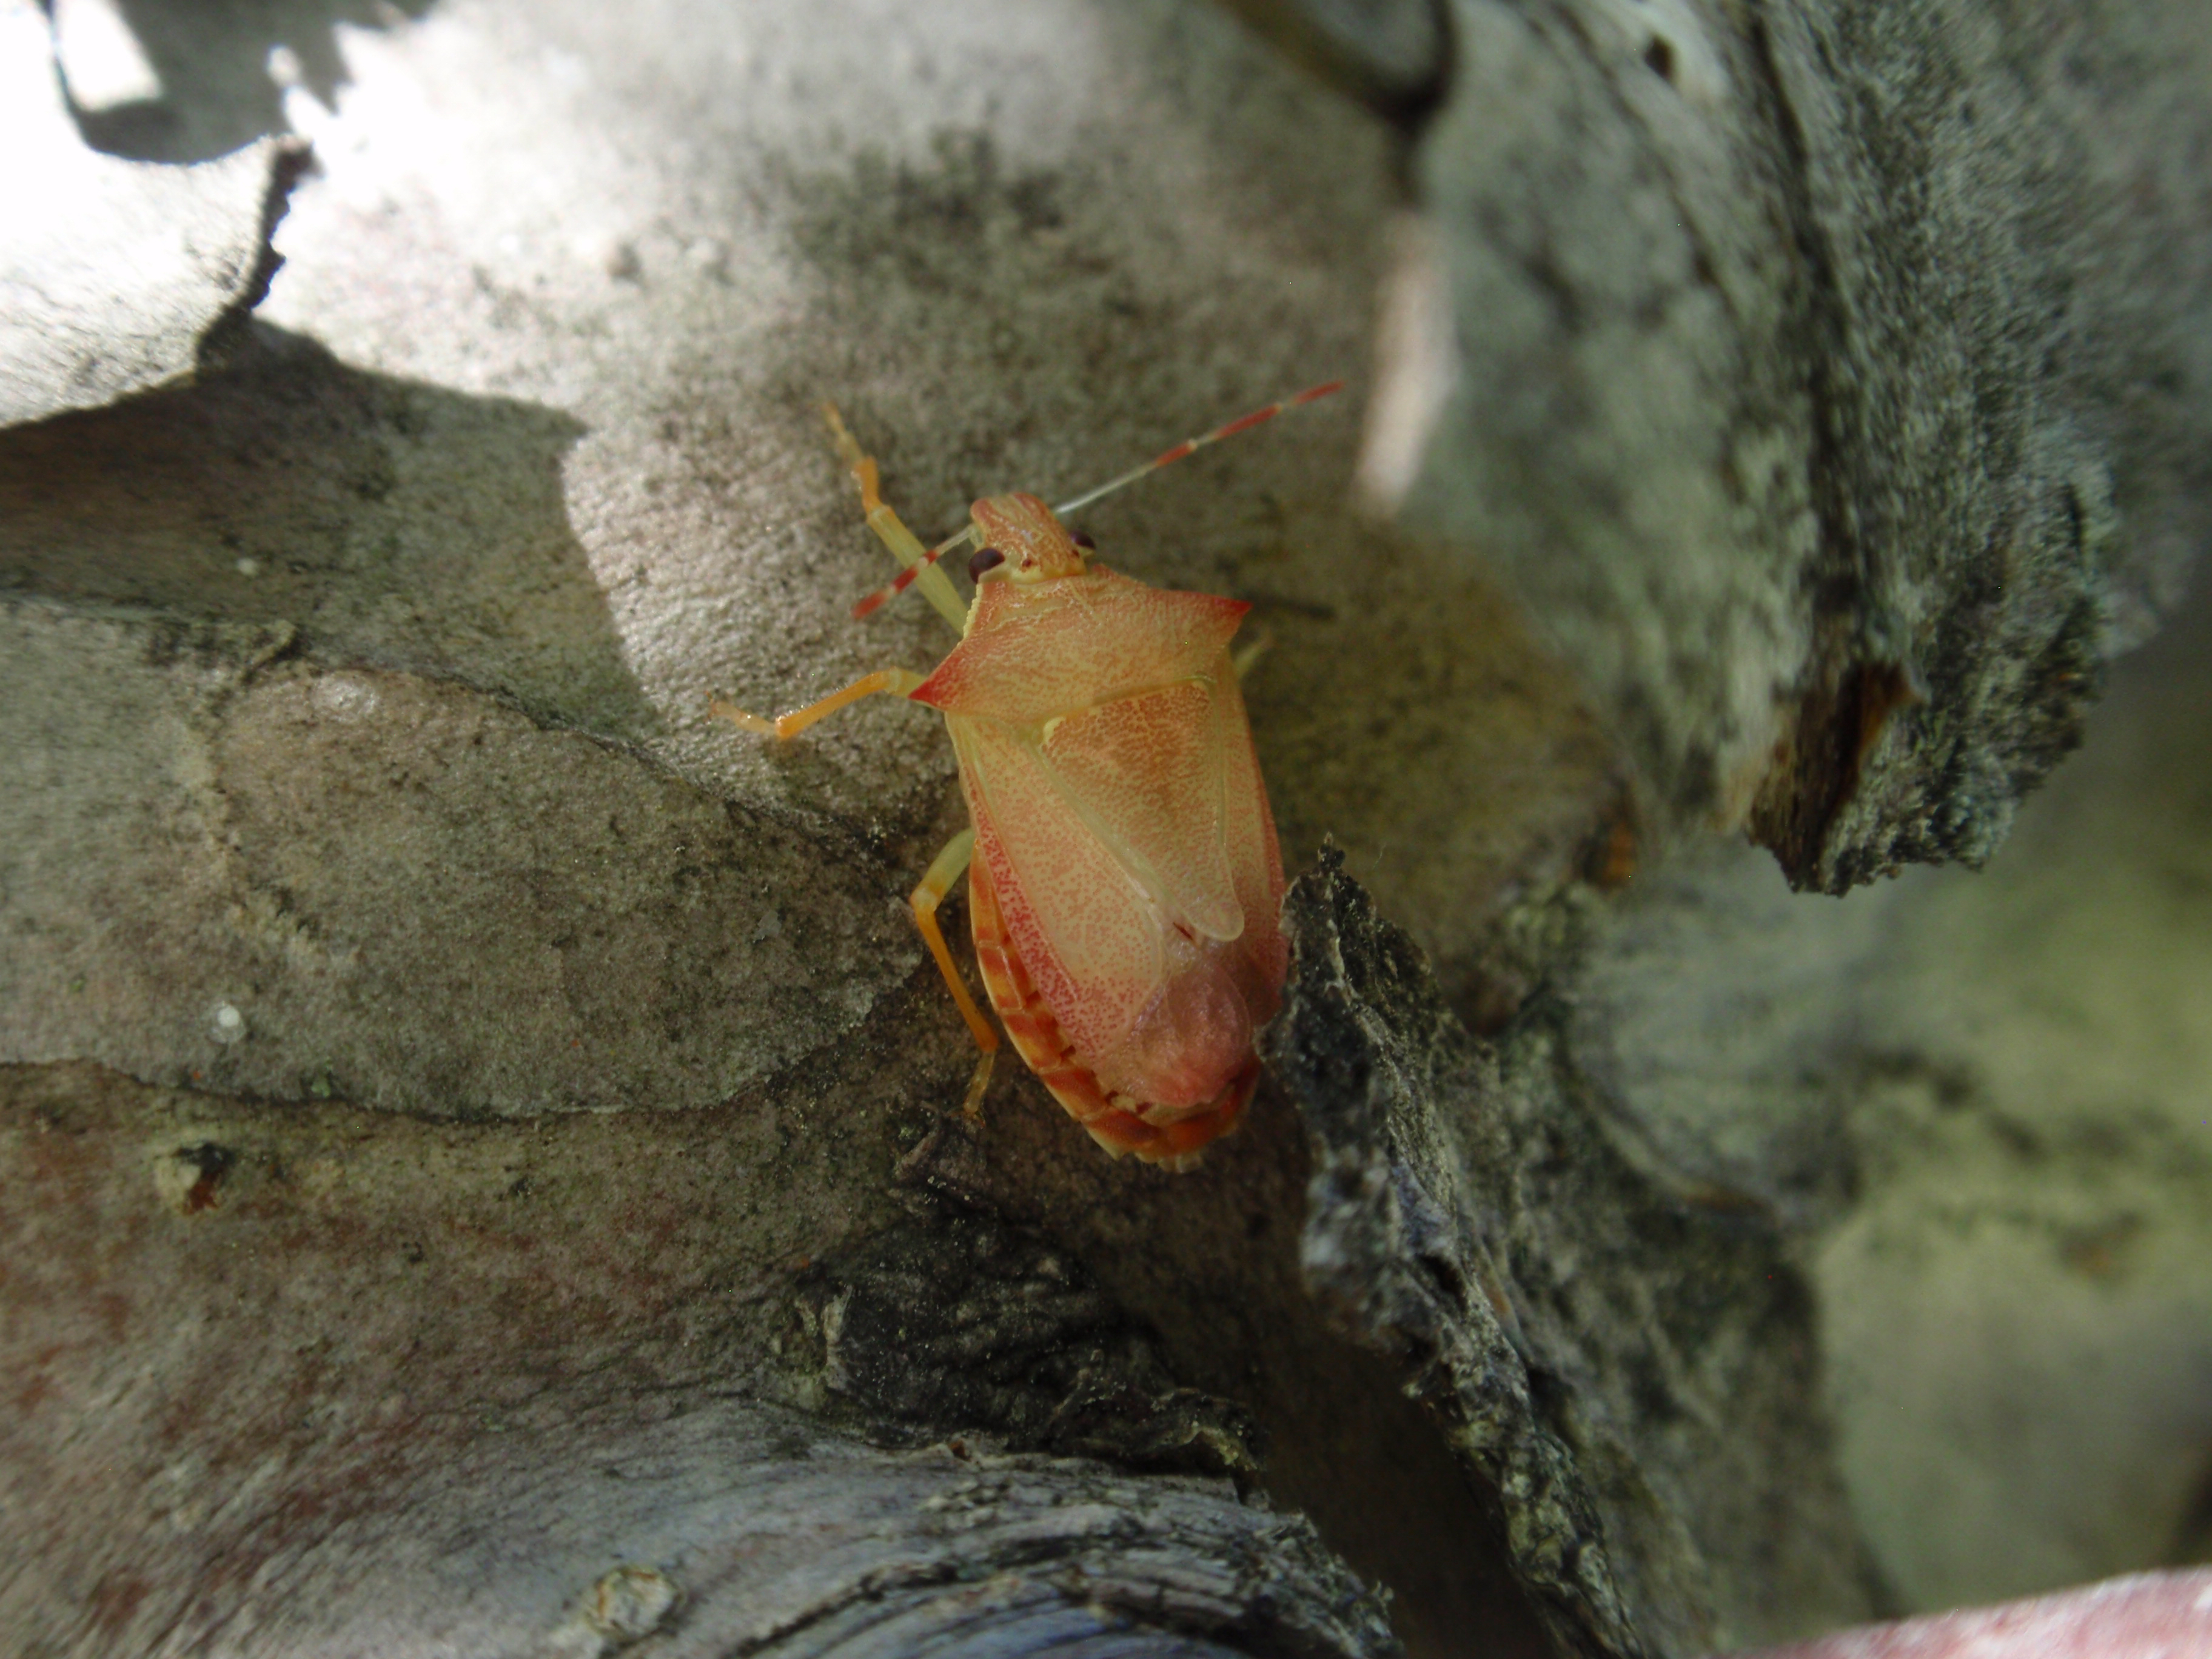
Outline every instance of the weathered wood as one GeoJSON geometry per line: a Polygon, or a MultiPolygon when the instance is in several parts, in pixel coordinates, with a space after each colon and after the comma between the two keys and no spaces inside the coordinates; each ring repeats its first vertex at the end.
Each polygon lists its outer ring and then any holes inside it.
{"type": "Polygon", "coordinates": [[[1448,314],[1451,389],[1422,353],[1387,366],[1383,401],[1443,398],[1425,441],[1377,473],[1404,479],[1406,517],[1496,562],[1638,758],[1662,823],[1746,825],[1799,885],[1838,892],[1911,861],[1987,859],[2022,797],[2073,744],[2106,660],[2151,630],[2212,528],[2212,374],[2203,321],[2212,303],[2212,222],[2193,173],[2212,125],[2212,54],[2195,6],[2158,0],[2092,6],[1800,0],[1759,5],[1461,3],[1450,94],[1419,140],[1415,173],[1427,237],[1409,239],[1401,289],[1448,314]]]}
{"type": "Polygon", "coordinates": [[[1347,1329],[1386,1354],[1440,1425],[1471,1478],[1500,1493],[1515,1569],[1564,1651],[1590,1656],[1694,1655],[1818,1620],[1864,1616],[1866,1561],[1829,1455],[1809,1299],[1778,1230],[1752,1205],[1717,1189],[1687,1199],[1639,1173],[1612,1143],[1602,1088],[1584,1073],[1559,1004],[1540,998],[1490,1044],[1471,1039],[1443,1006],[1425,965],[1402,932],[1382,921],[1334,852],[1295,884],[1285,905],[1294,961],[1291,1000],[1270,1037],[1270,1060],[1299,1103],[1315,1146],[1303,1259],[1308,1281],[1347,1329]]]}

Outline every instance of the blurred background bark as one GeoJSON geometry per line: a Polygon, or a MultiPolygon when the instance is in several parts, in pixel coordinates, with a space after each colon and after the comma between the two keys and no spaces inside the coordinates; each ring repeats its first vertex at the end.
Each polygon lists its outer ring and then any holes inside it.
{"type": "Polygon", "coordinates": [[[6,0],[0,7],[0,1135],[13,1176],[0,1200],[0,1613],[34,1653],[594,1652],[1695,1653],[2212,1554],[2212,607],[2181,597],[2206,513],[2212,51],[2190,5],[1482,3],[503,5],[6,0]],[[1343,373],[1355,390],[1102,505],[1086,526],[1131,574],[1246,598],[1274,646],[1245,688],[1296,889],[1292,990],[1252,1121],[1185,1178],[1107,1164],[1030,1079],[1002,1066],[980,1134],[953,1118],[969,1055],[898,899],[960,816],[948,745],[919,710],[868,707],[775,750],[706,718],[711,695],[772,708],[950,642],[925,606],[846,619],[884,572],[814,410],[834,397],[926,536],[987,489],[1074,490],[1284,391],[1343,373]]]}

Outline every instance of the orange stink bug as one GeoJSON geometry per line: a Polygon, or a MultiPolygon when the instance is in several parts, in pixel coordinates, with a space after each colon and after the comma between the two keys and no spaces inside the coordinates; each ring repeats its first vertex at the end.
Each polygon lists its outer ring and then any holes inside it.
{"type": "Polygon", "coordinates": [[[934,860],[910,898],[919,927],[982,1053],[963,1109],[978,1111],[1000,1039],[965,988],[935,915],[955,879],[968,870],[974,950],[989,1000],[1021,1058],[1105,1151],[1184,1170],[1206,1144],[1234,1127],[1258,1079],[1255,1035],[1278,1008],[1288,959],[1277,918],[1285,884],[1275,831],[1229,647],[1247,602],[1152,587],[1091,561],[1091,538],[1068,532],[1061,519],[1159,467],[1341,386],[1322,385],[1184,443],[1055,509],[1024,493],[976,500],[969,526],[927,550],[879,495],[878,471],[830,407],[825,416],[860,491],[867,524],[905,567],[896,580],[853,607],[861,618],[915,584],[963,636],[931,675],[884,669],[771,722],[716,700],[712,711],[754,732],[786,739],[845,706],[878,692],[933,706],[946,717],[972,823],[934,860]],[[964,609],[938,561],[971,541],[975,598],[964,609]]]}

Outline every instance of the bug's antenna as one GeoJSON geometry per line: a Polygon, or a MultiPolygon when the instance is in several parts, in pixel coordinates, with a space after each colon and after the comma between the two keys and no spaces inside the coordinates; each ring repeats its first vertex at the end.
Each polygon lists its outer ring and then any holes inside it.
{"type": "Polygon", "coordinates": [[[891,582],[864,597],[854,605],[851,614],[855,620],[864,618],[907,589],[926,571],[933,568],[944,555],[972,539],[975,533],[973,523],[932,548],[924,556],[903,569],[891,582]]]}
{"type": "MultiPolygon", "coordinates": [[[[1157,457],[1052,509],[1056,516],[1063,518],[1201,448],[1261,424],[1285,410],[1312,403],[1341,390],[1346,383],[1340,380],[1316,386],[1225,424],[1205,434],[1182,441],[1157,457]]],[[[852,608],[854,619],[864,618],[902,592],[945,554],[973,539],[975,532],[972,524],[944,540],[888,584],[863,598],[852,608]]]]}
{"type": "Polygon", "coordinates": [[[1201,436],[1184,441],[1148,462],[1054,508],[1054,515],[1063,517],[1090,505],[1147,475],[1185,458],[1199,449],[1261,424],[1285,410],[1311,403],[1341,390],[1345,382],[1337,380],[1316,386],[1231,422],[1201,436]]]}

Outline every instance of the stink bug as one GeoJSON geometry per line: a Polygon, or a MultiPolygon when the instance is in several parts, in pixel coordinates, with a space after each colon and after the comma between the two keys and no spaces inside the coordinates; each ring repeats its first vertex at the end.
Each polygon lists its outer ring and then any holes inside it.
{"type": "Polygon", "coordinates": [[[884,669],[771,722],[716,700],[712,711],[756,733],[786,739],[860,698],[882,692],[937,708],[947,720],[972,823],[935,859],[910,897],[917,924],[982,1053],[963,1109],[978,1111],[1000,1038],[966,988],[935,915],[953,882],[967,870],[975,953],[989,1000],[1024,1062],[1104,1150],[1182,1170],[1237,1122],[1259,1077],[1255,1036],[1278,1008],[1288,958],[1278,918],[1285,884],[1274,829],[1229,647],[1247,602],[1154,588],[1091,562],[1091,540],[1066,529],[1062,518],[1193,451],[1340,389],[1339,382],[1316,387],[1186,442],[1055,509],[1030,494],[996,495],[973,502],[969,526],[927,550],[879,495],[878,471],[830,406],[823,413],[858,487],[868,525],[905,567],[898,577],[853,607],[858,619],[915,585],[963,637],[931,675],[884,669]],[[963,609],[939,560],[971,541],[975,599],[963,609]]]}

